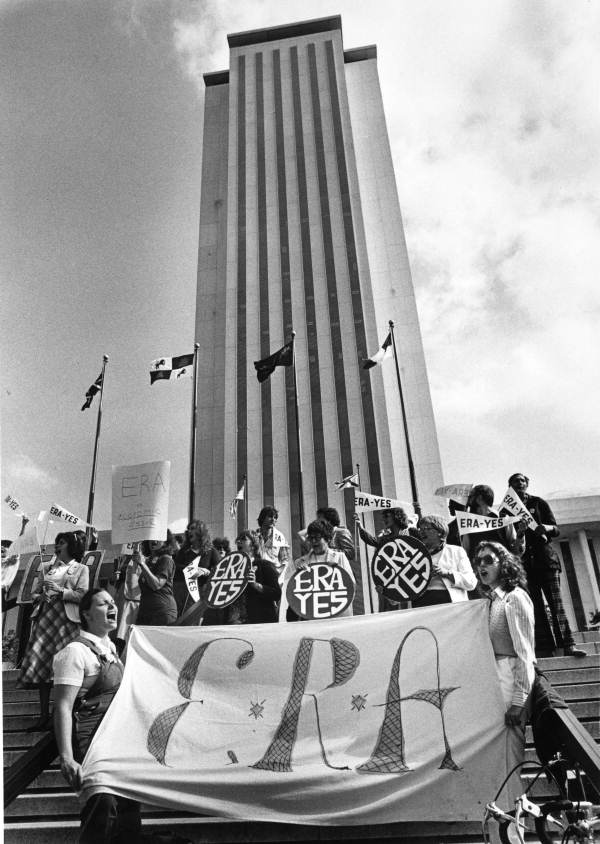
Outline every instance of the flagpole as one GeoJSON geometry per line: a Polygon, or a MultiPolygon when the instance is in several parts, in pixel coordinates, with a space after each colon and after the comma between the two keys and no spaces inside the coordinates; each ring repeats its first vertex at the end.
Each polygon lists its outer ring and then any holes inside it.
{"type": "Polygon", "coordinates": [[[199,347],[200,343],[194,342],[194,349],[193,374],[193,388],[192,403],[191,426],[190,468],[189,477],[189,496],[188,519],[190,523],[194,518],[195,502],[195,470],[196,448],[197,405],[197,360],[199,347]]]}
{"type": "Polygon", "coordinates": [[[247,480],[247,476],[245,473],[243,476],[244,506],[244,523],[243,528],[244,530],[248,529],[248,499],[247,480]]]}
{"type": "MultiPolygon", "coordinates": [[[[365,609],[370,614],[374,613],[372,590],[371,576],[368,555],[368,548],[365,542],[365,562],[363,567],[362,556],[360,553],[360,536],[358,528],[358,524],[355,519],[355,541],[361,567],[363,590],[363,602],[365,609]]],[[[359,463],[356,463],[356,472],[358,479],[358,488],[361,489],[360,468],[359,463]]],[[[361,518],[363,530],[365,526],[364,513],[361,513],[361,518]]]]}
{"type": "Polygon", "coordinates": [[[103,359],[102,374],[97,415],[97,422],[93,458],[87,514],[86,540],[86,544],[90,541],[92,529],[96,476],[99,441],[101,426],[103,393],[104,387],[106,365],[109,359],[108,355],[104,354],[103,359]]]}
{"type": "Polygon", "coordinates": [[[299,518],[301,528],[305,527],[304,514],[304,509],[303,488],[301,442],[300,436],[299,413],[297,383],[295,341],[296,332],[292,330],[291,335],[292,341],[293,375],[294,397],[296,437],[298,460],[298,490],[299,518]]]}
{"type": "Polygon", "coordinates": [[[389,324],[392,341],[398,387],[400,399],[403,424],[409,471],[413,504],[417,516],[421,517],[421,508],[419,503],[416,477],[410,445],[409,436],[406,413],[403,392],[401,382],[394,331],[394,322],[390,319],[389,324]]]}

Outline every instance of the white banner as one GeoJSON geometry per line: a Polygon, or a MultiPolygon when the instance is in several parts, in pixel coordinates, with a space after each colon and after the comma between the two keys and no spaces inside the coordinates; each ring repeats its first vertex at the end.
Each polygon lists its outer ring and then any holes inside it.
{"type": "Polygon", "coordinates": [[[442,487],[436,489],[434,494],[437,496],[449,499],[466,506],[473,484],[455,484],[442,487]]]}
{"type": "Polygon", "coordinates": [[[58,520],[68,523],[72,529],[80,528],[79,529],[90,526],[83,518],[77,516],[58,504],[52,504],[49,509],[49,513],[50,521],[58,520]]]}
{"type": "Polygon", "coordinates": [[[460,534],[475,533],[500,529],[504,527],[519,522],[522,516],[504,517],[502,518],[495,516],[490,517],[467,513],[458,512],[456,515],[457,526],[460,534]]]}
{"type": "Polygon", "coordinates": [[[478,820],[505,775],[507,732],[504,722],[504,706],[488,632],[487,602],[478,600],[422,609],[293,624],[210,627],[134,627],[129,642],[124,680],[83,762],[84,800],[100,790],[154,805],[203,814],[251,820],[321,825],[378,824],[412,820],[478,820]]]}
{"type": "Polygon", "coordinates": [[[414,513],[413,505],[407,502],[389,498],[382,496],[376,496],[359,490],[355,490],[354,498],[355,508],[355,512],[363,512],[396,508],[402,508],[408,516],[414,513]]]}
{"type": "Polygon", "coordinates": [[[170,461],[157,461],[137,465],[112,467],[112,544],[120,544],[145,540],[165,540],[168,523],[170,461]]]}
{"type": "Polygon", "coordinates": [[[517,494],[511,487],[509,487],[502,500],[499,506],[499,512],[505,509],[512,513],[513,515],[526,518],[527,526],[534,531],[538,525],[517,494]]]}

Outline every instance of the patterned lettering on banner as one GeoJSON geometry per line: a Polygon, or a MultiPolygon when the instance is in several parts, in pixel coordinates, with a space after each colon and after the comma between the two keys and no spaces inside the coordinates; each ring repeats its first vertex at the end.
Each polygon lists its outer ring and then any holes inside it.
{"type": "Polygon", "coordinates": [[[306,619],[315,619],[332,618],[339,615],[350,606],[354,597],[354,584],[349,574],[339,566],[323,562],[313,564],[296,572],[289,580],[286,591],[288,603],[295,613],[306,619]]]}
{"type": "Polygon", "coordinates": [[[249,556],[244,553],[236,551],[224,556],[214,568],[209,584],[209,592],[207,598],[207,602],[210,607],[221,609],[226,607],[235,602],[243,593],[247,585],[252,564],[249,556]]]}
{"type": "Polygon", "coordinates": [[[409,536],[403,536],[387,542],[378,550],[371,563],[373,579],[376,585],[381,587],[385,596],[395,601],[407,601],[416,598],[426,590],[431,577],[431,559],[424,545],[418,540],[409,536]]]}

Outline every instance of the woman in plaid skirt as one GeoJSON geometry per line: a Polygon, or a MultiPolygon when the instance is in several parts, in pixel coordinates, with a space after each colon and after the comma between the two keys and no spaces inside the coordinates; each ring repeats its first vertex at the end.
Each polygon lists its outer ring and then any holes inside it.
{"type": "Polygon", "coordinates": [[[39,688],[41,709],[40,718],[28,731],[44,730],[51,726],[49,707],[52,678],[52,663],[54,655],[79,635],[79,621],[78,603],[89,588],[89,571],[87,566],[76,561],[78,554],[78,540],[74,533],[59,533],[55,540],[55,557],[50,563],[42,564],[34,593],[34,609],[32,615],[32,628],[26,652],[21,665],[18,686],[22,688],[39,688]]]}

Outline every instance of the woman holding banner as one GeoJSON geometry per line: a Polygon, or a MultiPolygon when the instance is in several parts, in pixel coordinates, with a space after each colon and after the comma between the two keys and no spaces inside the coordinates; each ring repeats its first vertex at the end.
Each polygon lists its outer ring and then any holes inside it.
{"type": "MultiPolygon", "coordinates": [[[[523,761],[525,746],[525,729],[531,692],[535,677],[534,613],[532,602],[526,590],[526,575],[520,561],[501,544],[493,542],[482,542],[477,547],[474,560],[482,594],[490,600],[489,615],[489,631],[496,662],[496,668],[506,709],[504,719],[508,728],[506,754],[507,771],[523,761]]],[[[507,791],[508,807],[514,809],[514,801],[523,790],[518,770],[509,781],[507,791]]]]}
{"type": "Polygon", "coordinates": [[[141,543],[141,553],[137,549],[132,556],[132,562],[139,570],[140,603],[136,623],[140,625],[167,625],[175,621],[177,617],[177,607],[173,593],[173,581],[175,568],[172,556],[173,544],[171,532],[167,530],[167,538],[165,543],[160,540],[146,540],[141,543]]]}
{"type": "Polygon", "coordinates": [[[39,688],[41,713],[39,720],[29,728],[28,732],[47,729],[51,726],[50,711],[50,697],[52,677],[52,661],[55,654],[79,635],[79,619],[78,604],[89,587],[89,572],[87,566],[76,561],[79,548],[75,533],[58,533],[55,539],[55,556],[53,560],[40,566],[40,572],[33,595],[32,629],[21,667],[18,684],[22,688],[39,688]]]}

